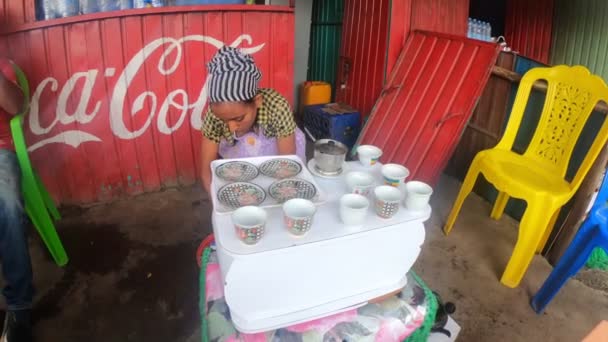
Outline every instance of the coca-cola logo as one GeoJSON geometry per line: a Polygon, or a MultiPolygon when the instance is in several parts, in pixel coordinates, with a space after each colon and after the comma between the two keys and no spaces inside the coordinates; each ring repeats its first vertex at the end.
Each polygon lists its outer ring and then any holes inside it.
{"type": "MultiPolygon", "coordinates": [[[[145,91],[137,95],[131,94],[132,102],[129,109],[126,101],[127,93],[134,78],[140,73],[149,56],[162,47],[163,51],[156,68],[160,75],[167,76],[173,74],[183,61],[184,43],[193,42],[210,44],[218,49],[226,44],[212,36],[198,35],[189,35],[178,39],[167,37],[156,39],[145,46],[131,58],[119,76],[111,92],[109,108],[109,123],[112,134],[121,139],[135,139],[140,136],[152,126],[152,121],[156,120],[156,128],[162,134],[170,135],[181,127],[189,116],[191,127],[198,130],[202,125],[203,111],[207,103],[206,77],[201,81],[199,94],[189,94],[185,89],[176,89],[169,91],[164,99],[159,99],[158,95],[152,91],[145,91]],[[125,123],[125,110],[128,115],[147,115],[145,123],[136,129],[130,130],[125,123]],[[178,119],[171,126],[167,119],[171,107],[179,113],[178,119]],[[147,102],[149,109],[148,113],[141,113],[147,102]]],[[[53,130],[58,125],[67,125],[78,122],[78,128],[86,127],[100,112],[101,100],[91,104],[91,98],[95,84],[100,76],[100,69],[91,69],[86,71],[76,72],[61,86],[56,78],[49,77],[40,82],[32,95],[29,117],[29,127],[33,135],[43,137],[29,147],[28,151],[34,151],[52,143],[66,144],[76,148],[84,142],[102,142],[99,137],[91,133],[79,129],[62,131],[54,134],[53,130]],[[54,116],[46,126],[41,125],[41,108],[40,101],[42,96],[58,96],[54,116]],[[68,100],[72,96],[77,85],[80,87],[75,110],[68,112],[68,100]]],[[[251,35],[243,34],[233,41],[229,46],[238,47],[245,41],[248,45],[252,45],[251,35]]],[[[245,53],[253,54],[261,50],[265,44],[242,48],[245,53]]],[[[117,69],[109,67],[104,70],[103,77],[113,77],[117,69]]],[[[44,122],[49,122],[46,116],[44,122]]]]}

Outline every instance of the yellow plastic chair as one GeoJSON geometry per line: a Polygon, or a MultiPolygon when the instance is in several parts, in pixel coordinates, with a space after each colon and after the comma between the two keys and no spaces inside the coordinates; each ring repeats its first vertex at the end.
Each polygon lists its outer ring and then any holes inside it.
{"type": "Polygon", "coordinates": [[[608,139],[608,121],[606,119],[577,172],[571,182],[564,179],[572,152],[586,122],[598,101],[608,102],[608,88],[601,78],[592,74],[585,67],[579,66],[570,67],[562,65],[550,68],[534,68],[527,72],[521,81],[504,135],[495,148],[479,152],[475,157],[469,169],[444,228],[445,235],[450,232],[466,197],[471,191],[480,172],[499,192],[491,213],[491,218],[499,220],[510,197],[522,199],[527,202],[527,208],[521,220],[518,237],[514,250],[501,279],[501,283],[512,288],[517,287],[526,271],[535,253],[541,251],[549,236],[557,218],[560,208],[573,196],[608,139]],[[519,128],[533,84],[536,80],[545,80],[547,84],[547,93],[541,117],[530,143],[523,155],[516,153],[511,150],[519,128]]]}

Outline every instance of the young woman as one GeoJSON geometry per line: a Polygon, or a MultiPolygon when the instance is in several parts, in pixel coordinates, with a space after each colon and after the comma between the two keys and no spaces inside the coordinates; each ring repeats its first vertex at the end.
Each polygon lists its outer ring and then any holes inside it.
{"type": "Polygon", "coordinates": [[[209,109],[204,119],[202,129],[202,146],[201,150],[202,166],[201,177],[204,188],[209,194],[212,175],[210,164],[213,160],[220,158],[239,158],[272,155],[285,155],[296,154],[305,161],[305,136],[296,126],[293,114],[286,99],[274,90],[257,88],[261,75],[252,57],[232,47],[223,46],[208,64],[209,79],[207,87],[210,101],[209,109]]]}

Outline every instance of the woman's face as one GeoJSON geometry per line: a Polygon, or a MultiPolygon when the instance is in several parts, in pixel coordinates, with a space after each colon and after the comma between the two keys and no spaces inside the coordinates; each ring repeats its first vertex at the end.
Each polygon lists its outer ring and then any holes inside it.
{"type": "Polygon", "coordinates": [[[241,136],[250,131],[257,117],[257,109],[262,105],[263,99],[262,95],[258,94],[252,102],[226,102],[210,103],[211,109],[214,115],[227,124],[231,132],[237,136],[241,136]]]}

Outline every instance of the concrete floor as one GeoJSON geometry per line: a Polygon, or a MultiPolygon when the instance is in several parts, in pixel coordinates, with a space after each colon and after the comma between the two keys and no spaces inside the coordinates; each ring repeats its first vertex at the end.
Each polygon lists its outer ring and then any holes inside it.
{"type": "MultiPolygon", "coordinates": [[[[58,229],[71,259],[64,269],[54,266],[37,235],[32,233],[31,245],[37,291],[35,307],[35,331],[38,341],[200,341],[200,320],[198,310],[198,271],[194,255],[199,242],[210,232],[210,202],[198,187],[188,189],[170,190],[92,208],[66,210],[58,229]]],[[[433,200],[434,213],[427,225],[427,238],[421,255],[414,268],[430,287],[439,292],[445,300],[453,301],[457,308],[454,318],[463,328],[458,341],[578,341],[602,319],[608,317],[608,278],[605,273],[585,271],[581,277],[585,282],[574,280],[569,282],[543,315],[536,315],[529,307],[529,299],[549,273],[552,267],[540,256],[535,257],[519,289],[510,289],[500,285],[498,280],[509,256],[517,234],[516,223],[507,216],[498,222],[489,219],[490,205],[475,195],[469,197],[450,237],[442,235],[440,228],[459,187],[455,180],[445,177],[438,186],[433,200]]]]}

